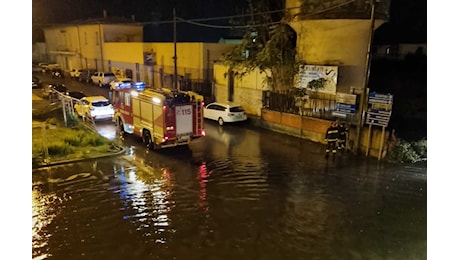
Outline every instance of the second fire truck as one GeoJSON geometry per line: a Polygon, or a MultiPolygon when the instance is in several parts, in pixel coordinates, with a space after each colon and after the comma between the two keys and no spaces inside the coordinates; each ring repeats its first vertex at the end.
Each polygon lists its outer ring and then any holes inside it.
{"type": "Polygon", "coordinates": [[[203,101],[203,96],[191,91],[186,92],[167,89],[144,89],[145,84],[133,83],[135,84],[120,85],[111,91],[111,100],[115,110],[113,121],[116,125],[120,134],[126,133],[135,135],[141,137],[143,142],[151,149],[158,149],[168,147],[183,145],[187,145],[191,142],[205,135],[203,115],[204,102],[203,101]]]}

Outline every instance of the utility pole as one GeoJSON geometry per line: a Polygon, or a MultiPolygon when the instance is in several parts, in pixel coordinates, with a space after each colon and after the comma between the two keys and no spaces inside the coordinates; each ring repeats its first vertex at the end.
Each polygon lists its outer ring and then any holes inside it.
{"type": "Polygon", "coordinates": [[[371,22],[368,42],[367,51],[365,74],[364,82],[362,92],[360,96],[359,115],[357,129],[357,143],[354,147],[354,153],[358,152],[361,142],[361,130],[363,126],[363,119],[364,107],[367,95],[367,91],[370,73],[371,57],[371,50],[374,31],[375,23],[375,4],[376,0],[371,0],[371,16],[370,18],[371,22]]]}
{"type": "Polygon", "coordinates": [[[173,29],[174,37],[173,35],[174,41],[174,58],[173,56],[174,64],[174,70],[173,85],[174,89],[178,90],[177,81],[177,55],[176,30],[176,12],[174,7],[173,10],[173,29]]]}

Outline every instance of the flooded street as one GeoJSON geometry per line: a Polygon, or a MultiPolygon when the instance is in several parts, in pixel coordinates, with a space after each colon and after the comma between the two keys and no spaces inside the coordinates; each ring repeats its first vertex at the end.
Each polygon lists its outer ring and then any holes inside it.
{"type": "Polygon", "coordinates": [[[213,122],[206,122],[206,137],[186,148],[167,149],[159,152],[146,151],[139,138],[131,136],[125,138],[126,153],[118,156],[33,170],[32,197],[33,206],[32,233],[32,254],[35,259],[283,259],[427,259],[427,175],[426,163],[413,165],[396,165],[380,162],[375,159],[345,153],[334,160],[324,158],[324,145],[244,125],[226,125],[222,128],[213,122]]]}

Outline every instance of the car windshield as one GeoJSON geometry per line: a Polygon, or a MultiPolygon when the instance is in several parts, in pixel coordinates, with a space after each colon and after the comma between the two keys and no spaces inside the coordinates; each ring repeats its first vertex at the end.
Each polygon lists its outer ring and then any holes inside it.
{"type": "Polygon", "coordinates": [[[240,106],[236,107],[232,107],[229,109],[231,113],[232,112],[244,112],[244,109],[240,106]]]}
{"type": "Polygon", "coordinates": [[[109,101],[94,101],[96,102],[92,102],[92,106],[97,107],[101,107],[108,106],[110,104],[109,101]]]}

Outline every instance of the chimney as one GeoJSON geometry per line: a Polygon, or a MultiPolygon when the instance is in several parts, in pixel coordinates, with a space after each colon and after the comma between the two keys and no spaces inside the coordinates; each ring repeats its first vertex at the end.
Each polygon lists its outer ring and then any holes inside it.
{"type": "Polygon", "coordinates": [[[105,8],[103,11],[103,18],[107,18],[107,12],[105,8]]]}

